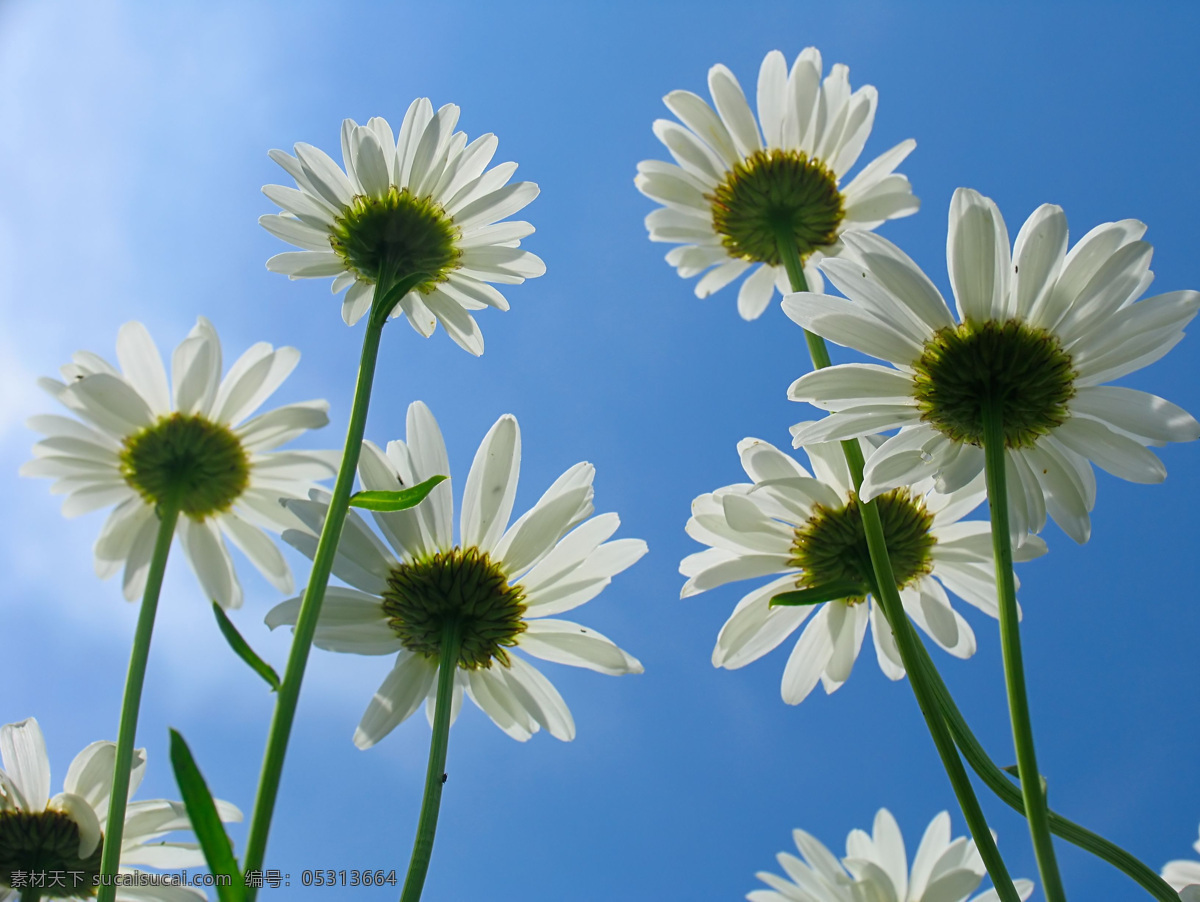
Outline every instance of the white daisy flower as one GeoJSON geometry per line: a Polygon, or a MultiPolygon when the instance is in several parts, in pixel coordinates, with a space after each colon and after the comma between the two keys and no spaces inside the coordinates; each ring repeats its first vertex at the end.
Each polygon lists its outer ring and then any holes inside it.
{"type": "MultiPolygon", "coordinates": [[[[594,466],[581,462],[563,473],[528,512],[508,526],[517,487],[521,449],[518,421],[506,414],[491,427],[477,452],[467,478],[457,545],[454,541],[451,480],[444,481],[415,509],[373,515],[391,550],[353,509],[349,512],[332,571],[353,588],[328,587],[313,644],[331,651],[380,655],[397,653],[396,663],[369,705],[353,738],[359,748],[371,747],[417,710],[423,701],[432,724],[443,625],[453,617],[461,629],[452,717],[457,715],[464,691],[506,734],[523,741],[543,727],[562,741],[575,737],[574,720],[559,693],[537,669],[508,650],[517,646],[534,657],[614,675],[642,672],[642,665],[601,634],[573,622],[551,618],[592,600],[613,578],[644,555],[647,545],[637,538],[608,541],[620,523],[615,512],[592,517],[594,466]]],[[[407,413],[407,442],[391,441],[386,452],[365,441],[358,473],[365,490],[395,491],[450,472],[440,428],[425,404],[415,401],[407,413]]],[[[284,532],[284,539],[312,558],[326,513],[328,494],[313,501],[288,503],[308,529],[284,532]]],[[[295,625],[301,601],[298,597],[275,607],[265,619],[269,626],[295,625]]]]}
{"type": "MultiPolygon", "coordinates": [[[[820,842],[803,830],[795,830],[792,837],[803,860],[783,851],[776,856],[788,879],[760,871],[756,876],[773,889],[751,891],[746,898],[752,902],[963,902],[979,885],[987,871],[973,841],[963,837],[951,839],[949,813],[942,811],[931,821],[924,834],[909,872],[903,837],[894,818],[887,809],[879,809],[874,821],[873,836],[858,828],[847,836],[846,855],[841,862],[820,842]]],[[[1020,878],[1012,883],[1022,901],[1033,893],[1033,882],[1020,878]]],[[[999,902],[996,890],[990,889],[973,898],[970,902],[999,902]]]]}
{"type": "Polygon", "coordinates": [[[820,51],[810,46],[798,56],[789,73],[782,52],[771,51],[761,64],[757,92],[757,121],[735,76],[722,64],[709,69],[708,82],[716,111],[702,98],[684,89],[669,93],[663,101],[682,124],[658,119],[652,128],[676,162],[643,161],[634,183],[643,194],[665,205],[645,218],[651,241],[682,244],[665,257],[684,279],[708,270],[695,287],[696,296],[705,298],[755,267],[738,292],[738,311],[745,320],[757,319],[766,309],[777,287],[784,295],[792,289],[776,244],[782,235],[797,248],[810,289],[819,291],[823,283],[814,263],[823,256],[839,253],[843,233],[874,229],[887,220],[913,214],[919,206],[906,177],[893,171],[917,145],[910,138],[878,157],[842,188],[842,179],[859,158],[873,124],[877,100],[876,88],[867,85],[851,93],[846,65],[836,64],[823,82],[820,51]]]}
{"type": "MultiPolygon", "coordinates": [[[[747,438],[738,444],[742,465],[752,482],[727,486],[695,499],[686,529],[691,537],[711,548],[684,558],[679,571],[688,578],[680,597],[689,597],[730,582],[772,575],[775,579],[743,596],[722,628],[712,655],[713,666],[737,670],[776,648],[804,622],[808,621],[788,660],[781,685],[783,701],[798,705],[820,682],[830,694],[848,679],[870,623],[879,666],[890,679],[898,680],[906,674],[889,624],[871,589],[874,580],[858,503],[840,445],[834,443],[805,446],[815,475],[768,442],[747,438]],[[785,592],[836,586],[829,604],[770,605],[772,598],[785,592]]],[[[932,491],[932,479],[908,488],[895,489],[879,497],[879,508],[894,572],[906,613],[936,644],[958,658],[968,658],[977,650],[973,630],[951,606],[947,588],[990,616],[999,617],[993,580],[990,524],[985,521],[960,522],[984,497],[982,480],[949,495],[932,491]]],[[[1022,560],[1045,551],[1027,545],[1022,560]]]]}
{"type": "Polygon", "coordinates": [[[1178,291],[1135,302],[1151,283],[1151,246],[1140,240],[1146,226],[1133,220],[1102,224],[1088,233],[1068,252],[1067,222],[1060,207],[1044,204],[1023,224],[1011,253],[1006,227],[995,203],[970,189],[958,189],[950,207],[947,258],[959,316],[957,322],[934,285],[902,251],[878,236],[860,233],[845,238],[853,253],[821,263],[823,271],[848,300],[806,292],[784,298],[785,313],[802,327],[825,338],[891,362],[895,368],[869,364],[842,364],[808,374],[791,385],[788,397],[832,411],[832,415],[797,432],[797,442],[828,441],[901,428],[867,460],[863,498],[934,475],[942,492],[970,483],[984,469],[981,404],[990,395],[1002,406],[1013,540],[1043,529],[1047,512],[1077,543],[1088,540],[1097,484],[1089,460],[1117,477],[1146,484],[1164,480],[1165,468],[1148,447],[1200,438],[1200,424],[1185,410],[1152,394],[1103,384],[1155,362],[1177,344],[1200,305],[1200,292],[1178,291]]]}
{"type": "Polygon", "coordinates": [[[333,292],[348,289],[342,305],[342,317],[351,326],[370,309],[378,280],[428,272],[429,278],[400,299],[390,315],[404,315],[417,332],[428,338],[440,322],[454,341],[474,355],[483,353],[483,337],[470,312],[490,307],[507,311],[509,302],[490,283],[517,284],[546,272],[542,259],[518,246],[535,228],[524,221],[500,222],[529,204],[540,192],[535,182],[508,183],[518,165],[509,161],[487,169],[498,145],[495,135],[486,134],[469,143],[464,132],[455,131],[460,108],[451,103],[434,112],[428,97],[411,103],[396,137],[385,119],[375,116],[364,127],[346,118],[340,136],[345,171],[323,151],[306,143],[295,144],[295,157],[276,149],[269,154],[296,182],[296,189],[270,184],[262,192],[286,212],[258,220],[270,233],[305,250],[278,254],[267,261],[268,269],[296,278],[334,277],[333,292]]]}
{"type": "Polygon", "coordinates": [[[235,544],[280,592],[293,591],[292,574],[279,549],[263,530],[279,532],[298,523],[279,502],[282,497],[304,497],[317,481],[336,474],[338,452],[272,450],[327,421],[327,401],[316,400],[283,406],[248,419],[290,374],[299,361],[299,350],[259,342],[247,350],[221,379],[222,355],[219,339],[210,321],[202,317],[173,354],[171,384],[155,343],[141,322],[128,322],[119,331],[117,343],[119,370],[97,355],[83,350],[61,369],[64,382],[44,377],[38,383],[78,417],[34,416],[28,426],[49,436],[33,446],[34,458],[20,469],[23,476],[55,478],[51,492],[67,495],[62,512],[69,518],[115,503],[94,547],[96,575],[106,579],[124,567],[124,596],[137,601],[144,589],[158,526],[156,506],[174,494],[182,513],[175,530],[205,594],[227,609],[241,606],[243,595],[225,539],[235,544]]]}
{"type": "MultiPolygon", "coordinates": [[[[35,718],[0,727],[0,878],[0,902],[18,902],[30,886],[39,886],[43,898],[83,900],[94,898],[103,847],[102,829],[108,815],[116,748],[113,742],[95,741],[77,755],[68,769],[62,792],[50,798],[50,766],[42,732],[35,718]]],[[[163,842],[162,837],[171,831],[192,829],[183,803],[161,799],[129,803],[126,811],[119,869],[134,885],[117,887],[117,902],[193,902],[207,898],[201,890],[175,885],[138,884],[138,877],[151,876],[132,867],[137,865],[174,870],[205,865],[204,856],[195,843],[163,842]]],[[[129,796],[133,795],[145,775],[145,749],[137,749],[130,769],[129,796]]],[[[226,822],[241,821],[242,813],[228,802],[216,800],[219,817],[226,822]]]]}
{"type": "MultiPolygon", "coordinates": [[[[1184,860],[1174,860],[1167,863],[1162,869],[1161,876],[1173,889],[1180,891],[1189,886],[1200,884],[1200,861],[1184,860]]],[[[1192,847],[1200,854],[1200,839],[1192,847]]]]}

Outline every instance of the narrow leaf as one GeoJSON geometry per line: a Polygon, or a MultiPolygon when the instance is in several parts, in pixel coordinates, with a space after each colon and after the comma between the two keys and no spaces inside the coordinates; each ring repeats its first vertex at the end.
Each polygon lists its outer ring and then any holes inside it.
{"type": "Polygon", "coordinates": [[[395,491],[361,491],[351,496],[348,502],[351,506],[373,511],[388,512],[400,511],[414,507],[424,500],[437,485],[447,478],[442,475],[436,475],[412,487],[395,491]]]}
{"type": "Polygon", "coordinates": [[[215,803],[183,737],[176,730],[170,729],[170,758],[191,824],[212,875],[229,876],[229,885],[216,887],[220,902],[240,902],[244,897],[244,887],[238,863],[234,855],[231,843],[220,820],[215,803]]]}
{"type": "MultiPolygon", "coordinates": [[[[1019,769],[1018,765],[1011,765],[1001,768],[1001,769],[1019,780],[1019,769]]],[[[1040,776],[1039,780],[1041,789],[1043,796],[1046,796],[1047,792],[1047,782],[1044,776],[1040,776]]]]}
{"type": "Polygon", "coordinates": [[[800,606],[817,604],[823,602],[845,598],[865,595],[870,590],[860,583],[852,580],[841,580],[805,589],[790,591],[773,596],[768,604],[772,607],[779,606],[800,606]]]}
{"type": "Polygon", "coordinates": [[[220,631],[234,652],[261,677],[266,681],[273,691],[279,691],[280,681],[276,671],[255,652],[245,640],[218,604],[214,602],[212,606],[220,631]]]}

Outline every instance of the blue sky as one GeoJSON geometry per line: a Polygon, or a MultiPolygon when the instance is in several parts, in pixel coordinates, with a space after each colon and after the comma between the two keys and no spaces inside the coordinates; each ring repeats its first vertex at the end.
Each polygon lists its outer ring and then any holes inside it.
{"type": "MultiPolygon", "coordinates": [[[[783,649],[738,672],[713,670],[708,655],[739,587],[679,601],[678,560],[700,547],[682,533],[692,497],[741,477],[734,446],[745,435],[788,444],[787,426],[812,414],[784,397],[787,385],[808,367],[801,334],[775,305],[754,324],[737,318],[733,288],[700,302],[646,239],[641,220],[655,206],[632,188],[636,162],[666,156],[649,129],[670,89],[704,90],[707,68],[722,61],[749,87],[767,50],[793,57],[810,43],[881,93],[866,159],[910,136],[919,146],[903,167],[924,205],[918,216],[883,227],[945,290],[945,215],[954,188],[972,186],[997,200],[1012,232],[1043,201],[1063,205],[1076,238],[1104,220],[1141,218],[1155,247],[1156,292],[1200,287],[1195,254],[1198,11],[1187,4],[1060,4],[709,3],[501,4],[157,4],[9,2],[0,7],[0,557],[6,680],[0,723],[37,715],[49,740],[55,785],[84,744],[113,736],[136,609],[92,574],[91,549],[102,515],[63,521],[45,483],[16,477],[35,437],[21,421],[54,406],[33,384],[82,347],[112,358],[117,329],[130,318],[144,321],[163,349],[174,347],[201,313],[215,322],[230,361],[255,340],[298,346],[305,356],[278,400],[330,399],[333,423],[309,444],[340,446],[362,330],[343,327],[326,280],[291,284],[262,265],[284,247],[255,222],[273,208],[258,188],[286,180],[265,152],[303,140],[335,151],[342,117],[399,119],[414,96],[458,104],[469,136],[489,131],[543,193],[524,213],[539,229],[525,244],[547,261],[547,276],[506,292],[513,310],[480,315],[488,352],[474,360],[439,333],[426,342],[401,323],[388,327],[367,436],[381,443],[402,436],[404,408],[419,397],[441,421],[460,486],[480,438],[501,413],[516,414],[525,439],[519,510],[578,459],[596,463],[597,508],[622,514],[621,535],[646,538],[651,552],[579,616],[644,661],[646,674],[616,679],[547,664],[580,727],[570,745],[541,734],[519,745],[470,707],[451,734],[448,783],[426,899],[740,899],[802,826],[840,853],[846,832],[889,806],[905,831],[911,855],[928,819],[955,804],[906,683],[889,683],[866,649],[846,686],[789,708],[778,698],[783,649]]],[[[1165,447],[1168,482],[1145,488],[1101,475],[1093,539],[1082,549],[1051,525],[1047,558],[1022,567],[1025,646],[1039,756],[1054,807],[1129,848],[1153,866],[1193,854],[1200,804],[1195,717],[1200,446],[1165,447]]],[[[313,652],[268,858],[293,876],[292,898],[301,868],[395,868],[403,875],[419,803],[429,729],[416,717],[366,753],[349,738],[388,661],[313,652]]],[[[177,555],[170,564],[139,735],[151,758],[142,797],[176,796],[166,757],[167,726],[182,730],[216,792],[249,810],[273,699],[224,646],[191,574],[177,555]]],[[[969,608],[980,651],[968,662],[934,656],[979,735],[1002,765],[1011,761],[996,624],[969,608]]],[[[1191,336],[1163,361],[1125,381],[1200,413],[1200,352],[1191,336]]],[[[1061,845],[1067,889],[1077,898],[1135,899],[1138,888],[1103,864],[1061,845]]],[[[279,595],[245,566],[246,604],[235,620],[262,653],[282,668],[289,640],[260,625],[279,595]]],[[[1023,821],[988,799],[987,810],[1013,874],[1036,877],[1023,821]]],[[[391,898],[395,890],[356,889],[355,899],[391,898]]]]}

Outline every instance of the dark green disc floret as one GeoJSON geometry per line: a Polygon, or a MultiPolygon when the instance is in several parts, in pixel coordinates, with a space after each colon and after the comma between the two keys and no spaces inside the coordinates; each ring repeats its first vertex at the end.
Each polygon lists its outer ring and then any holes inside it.
{"type": "Polygon", "coordinates": [[[430,273],[430,279],[415,287],[417,291],[427,292],[457,267],[461,253],[456,244],[462,233],[441,207],[430,197],[416,197],[408,189],[391,186],[382,198],[358,195],[335,221],[330,240],[333,250],[342,257],[348,267],[367,281],[377,282],[385,265],[394,274],[430,273]]]}
{"type": "Polygon", "coordinates": [[[0,889],[11,889],[17,880],[19,894],[22,885],[29,886],[34,874],[45,878],[44,883],[38,887],[41,897],[46,899],[90,897],[95,895],[94,879],[100,872],[102,842],[85,858],[80,858],[80,835],[77,823],[66,813],[53,810],[30,812],[11,810],[0,811],[0,889]],[[62,880],[50,880],[51,873],[57,874],[62,880]]]}
{"type": "Polygon", "coordinates": [[[465,669],[489,668],[494,659],[507,666],[509,658],[505,649],[516,644],[518,635],[526,629],[523,617],[526,607],[520,586],[510,586],[507,577],[486,553],[473,547],[465,549],[456,547],[415,561],[402,563],[391,571],[383,598],[383,609],[389,624],[406,648],[432,659],[438,659],[445,625],[449,622],[457,622],[461,642],[457,665],[465,669]]]}
{"type": "MultiPolygon", "coordinates": [[[[852,495],[846,505],[837,509],[815,504],[810,520],[796,528],[790,565],[801,569],[796,582],[798,590],[840,584],[859,586],[860,591],[841,600],[849,603],[861,602],[870,591],[874,581],[874,572],[863,525],[861,503],[856,495],[852,495]]],[[[922,500],[913,497],[907,488],[898,488],[881,494],[876,500],[898,589],[903,588],[932,570],[931,552],[936,540],[931,531],[934,516],[927,511],[922,500]]]]}
{"type": "Polygon", "coordinates": [[[982,404],[986,398],[999,404],[1007,449],[1029,448],[1069,417],[1068,403],[1075,395],[1075,373],[1071,358],[1055,335],[1013,318],[1007,321],[968,322],[943,328],[926,342],[922,355],[914,365],[914,393],[922,418],[955,442],[983,446],[982,404]]]}
{"type": "Polygon", "coordinates": [[[783,262],[778,250],[779,242],[786,239],[796,247],[802,261],[816,249],[835,243],[845,210],[835,175],[824,163],[797,150],[759,150],[734,166],[709,198],[712,205],[713,228],[732,257],[779,266],[783,262]]]}
{"type": "Polygon", "coordinates": [[[249,486],[250,465],[248,456],[239,439],[228,427],[198,415],[174,413],[126,438],[119,456],[122,476],[149,504],[157,505],[172,496],[181,513],[197,520],[229,509],[232,504],[249,486]]]}

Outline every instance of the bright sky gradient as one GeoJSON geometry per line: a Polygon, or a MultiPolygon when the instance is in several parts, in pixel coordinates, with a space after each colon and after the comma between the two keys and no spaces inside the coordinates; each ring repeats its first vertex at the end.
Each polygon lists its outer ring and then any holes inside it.
{"type": "MultiPolygon", "coordinates": [[[[93,739],[113,738],[136,608],[92,574],[91,551],[103,514],[63,521],[45,483],[16,476],[36,437],[21,421],[56,406],[33,385],[83,347],[113,359],[118,326],[138,318],[169,352],[201,313],[215,322],[230,361],[257,340],[301,348],[304,360],[276,400],[330,399],[333,422],[311,446],[340,447],[363,327],[345,328],[325,280],[294,283],[264,270],[265,259],[287,248],[256,225],[259,214],[276,211],[259,186],[288,180],[265,153],[304,140],[337,154],[340,120],[383,115],[396,125],[414,96],[459,104],[469,137],[489,131],[543,193],[522,215],[538,227],[524,245],[546,259],[548,275],[506,291],[513,310],[479,314],[488,350],[475,360],[439,332],[424,341],[402,322],[387,327],[367,436],[380,443],[402,436],[407,403],[423,398],[442,422],[459,493],[478,441],[501,413],[519,417],[525,451],[517,510],[525,510],[561,471],[582,458],[596,463],[597,511],[618,510],[622,536],[646,538],[651,552],[578,615],[645,662],[646,674],[616,679],[553,664],[544,668],[574,711],[579,738],[565,745],[544,734],[519,745],[469,705],[451,735],[448,785],[425,899],[716,900],[741,898],[802,826],[841,855],[846,833],[886,805],[899,818],[911,856],[930,817],[950,807],[956,836],[966,831],[907,684],[885,680],[868,645],[844,688],[789,708],[778,698],[784,648],[738,672],[715,671],[708,660],[717,631],[746,587],[733,586],[680,602],[678,560],[700,548],[682,532],[692,497],[742,478],[734,446],[745,435],[788,445],[788,426],[813,412],[785,399],[786,386],[808,368],[801,334],[775,304],[753,324],[737,318],[735,286],[700,302],[647,240],[641,219],[655,206],[632,187],[637,161],[666,155],[650,129],[670,89],[704,90],[708,66],[727,63],[751,94],[764,53],[780,48],[789,61],[810,43],[880,92],[879,114],[863,160],[911,136],[919,146],[902,168],[924,204],[918,216],[882,227],[945,291],[946,210],[955,187],[971,186],[996,199],[1012,232],[1043,201],[1064,206],[1075,239],[1098,223],[1132,216],[1150,224],[1157,292],[1200,287],[1196,227],[1200,8],[1189,4],[1043,4],[729,3],[154,4],[26,2],[0,4],[0,528],[5,678],[0,723],[37,715],[48,738],[56,791],[73,755],[93,739]]],[[[1134,486],[1101,474],[1092,541],[1081,549],[1051,524],[1046,559],[1021,567],[1024,639],[1038,749],[1053,807],[1130,849],[1153,867],[1193,853],[1200,808],[1198,693],[1200,445],[1161,449],[1170,474],[1164,486],[1134,486]]],[[[430,730],[418,716],[366,753],[350,744],[354,726],[391,661],[313,651],[268,857],[293,883],[266,898],[395,898],[397,889],[302,890],[302,868],[395,868],[402,879],[415,827],[430,730]]],[[[249,812],[273,697],[226,647],[178,547],[169,567],[139,733],[151,763],[140,797],[177,796],[167,759],[167,726],[183,731],[215,792],[249,812]]],[[[934,655],[973,726],[1000,764],[1012,763],[996,624],[961,603],[980,640],[973,660],[934,655]]],[[[1125,381],[1200,413],[1200,335],[1192,335],[1162,362],[1125,381]]],[[[1063,843],[1060,862],[1073,899],[1142,899],[1134,883],[1063,843]]],[[[281,671],[289,640],[261,625],[279,595],[240,560],[248,600],[234,620],[281,671]]],[[[1023,821],[988,797],[984,802],[1013,875],[1037,877],[1023,821]]],[[[288,550],[301,583],[309,563],[288,550]]]]}

